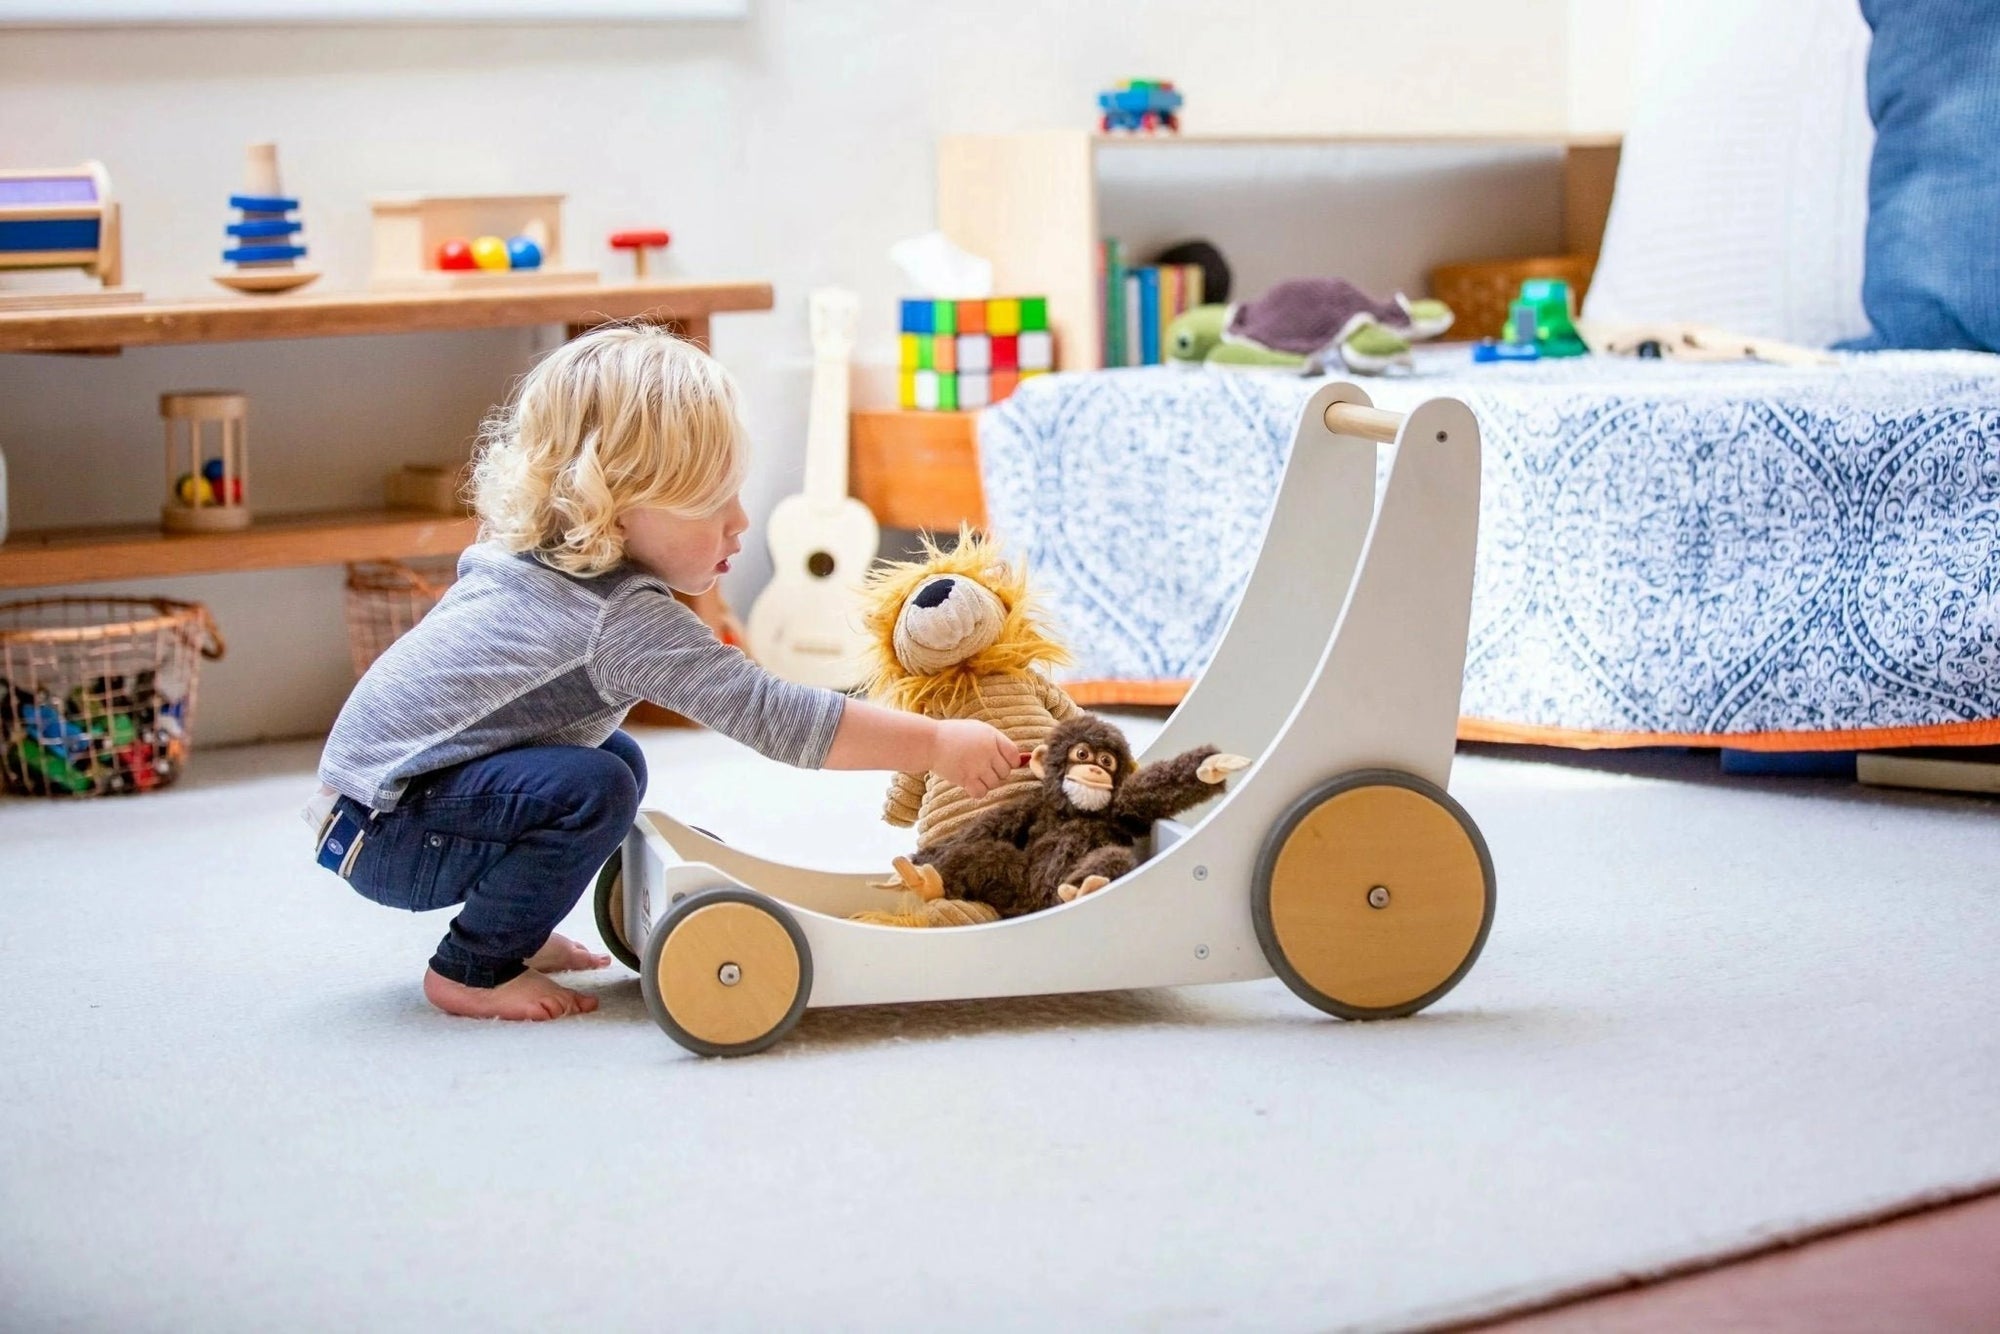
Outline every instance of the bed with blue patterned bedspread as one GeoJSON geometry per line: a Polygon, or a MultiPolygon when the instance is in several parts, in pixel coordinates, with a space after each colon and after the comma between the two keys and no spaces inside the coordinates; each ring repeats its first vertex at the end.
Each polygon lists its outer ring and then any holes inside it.
{"type": "MultiPolygon", "coordinates": [[[[1479,416],[1485,449],[1481,533],[1462,712],[1464,736],[1591,746],[1672,742],[1796,748],[2000,741],[2000,358],[1963,352],[1850,355],[1822,367],[1584,359],[1474,367],[1461,349],[1432,349],[1412,375],[1365,381],[1378,406],[1406,410],[1428,396],[1458,396],[1479,416]]],[[[1143,683],[1185,681],[1204,666],[1245,583],[1303,404],[1316,384],[1285,376],[1160,368],[1039,377],[980,419],[981,468],[991,526],[1031,567],[1079,659],[1065,678],[1098,703],[1149,698],[1143,683]]]]}

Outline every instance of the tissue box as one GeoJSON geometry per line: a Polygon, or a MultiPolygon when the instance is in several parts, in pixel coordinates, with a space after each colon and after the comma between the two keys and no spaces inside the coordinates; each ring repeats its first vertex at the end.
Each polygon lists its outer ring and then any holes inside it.
{"type": "Polygon", "coordinates": [[[1047,325],[1047,299],[1037,296],[1009,296],[973,300],[903,299],[899,335],[901,406],[919,410],[974,409],[1004,400],[1023,380],[1054,368],[1053,340],[1047,325]]]}

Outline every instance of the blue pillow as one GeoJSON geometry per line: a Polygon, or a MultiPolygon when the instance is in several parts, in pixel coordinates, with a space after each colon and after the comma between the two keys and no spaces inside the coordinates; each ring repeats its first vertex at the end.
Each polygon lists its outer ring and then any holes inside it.
{"type": "Polygon", "coordinates": [[[1891,348],[2000,350],[2000,4],[1993,0],[1861,0],[1862,14],[1874,32],[1867,67],[1867,97],[1877,135],[1871,167],[1862,299],[1874,332],[1845,346],[1861,350],[1891,348]]]}

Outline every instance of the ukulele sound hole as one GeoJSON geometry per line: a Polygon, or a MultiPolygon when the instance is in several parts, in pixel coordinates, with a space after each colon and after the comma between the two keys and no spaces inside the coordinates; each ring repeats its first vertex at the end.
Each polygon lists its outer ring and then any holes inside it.
{"type": "Polygon", "coordinates": [[[829,553],[818,551],[810,555],[806,563],[808,571],[813,577],[823,579],[832,574],[835,568],[835,560],[829,553]]]}

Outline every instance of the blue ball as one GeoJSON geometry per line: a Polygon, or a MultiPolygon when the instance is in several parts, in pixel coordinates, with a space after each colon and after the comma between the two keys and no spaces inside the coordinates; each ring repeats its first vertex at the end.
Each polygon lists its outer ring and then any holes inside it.
{"type": "Polygon", "coordinates": [[[531,239],[525,236],[515,236],[505,241],[511,269],[518,270],[539,268],[543,257],[540,247],[531,239]]]}
{"type": "Polygon", "coordinates": [[[213,484],[222,480],[223,474],[223,463],[220,458],[206,460],[203,466],[202,471],[203,478],[213,484]]]}

